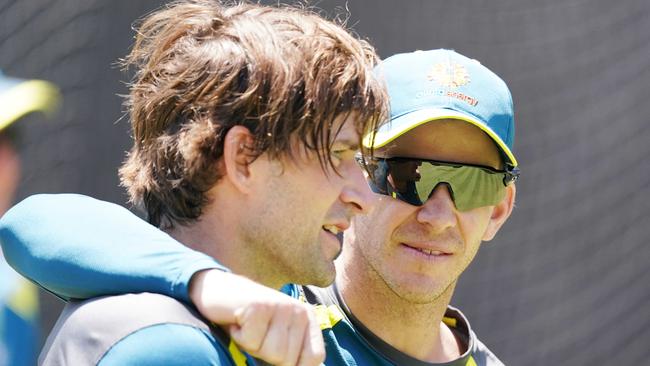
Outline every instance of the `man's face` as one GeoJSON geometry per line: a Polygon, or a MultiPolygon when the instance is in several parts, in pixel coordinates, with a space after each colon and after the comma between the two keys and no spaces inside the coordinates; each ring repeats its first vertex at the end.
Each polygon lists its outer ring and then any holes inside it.
{"type": "MultiPolygon", "coordinates": [[[[437,298],[456,281],[474,258],[482,240],[489,240],[493,234],[487,229],[493,217],[494,206],[481,207],[463,212],[457,210],[447,187],[442,184],[437,186],[428,200],[420,208],[384,195],[373,194],[374,206],[372,213],[355,218],[350,234],[346,234],[346,244],[351,246],[349,253],[353,258],[348,262],[358,266],[358,271],[368,271],[372,280],[377,279],[397,295],[411,302],[427,303],[437,298]]],[[[444,120],[422,125],[397,139],[388,147],[376,153],[381,157],[407,157],[482,165],[500,169],[500,158],[496,147],[489,137],[476,127],[462,121],[444,120]]]]}
{"type": "Polygon", "coordinates": [[[353,115],[337,123],[344,123],[341,132],[336,136],[332,149],[332,159],[339,175],[331,169],[326,173],[321,166],[314,152],[307,153],[299,146],[300,156],[293,161],[288,160],[269,162],[271,172],[263,185],[259,187],[257,209],[242,225],[242,231],[248,243],[253,243],[260,249],[257,263],[260,267],[273,266],[264,270],[268,273],[275,273],[288,282],[325,286],[330,284],[335,276],[334,260],[341,251],[341,244],[336,234],[348,228],[353,215],[368,211],[371,200],[371,194],[362,172],[353,158],[358,148],[359,137],[352,122],[353,115]]]}

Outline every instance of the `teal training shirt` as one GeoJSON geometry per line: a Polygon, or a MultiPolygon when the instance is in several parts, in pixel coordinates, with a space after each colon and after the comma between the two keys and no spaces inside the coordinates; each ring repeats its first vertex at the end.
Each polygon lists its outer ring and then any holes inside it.
{"type": "MultiPolygon", "coordinates": [[[[190,277],[199,270],[210,268],[226,269],[213,259],[201,253],[193,251],[119,206],[79,195],[37,195],[29,198],[12,208],[0,221],[0,240],[7,255],[8,262],[24,275],[48,290],[64,298],[82,298],[130,292],[156,292],[187,302],[190,277]]],[[[412,358],[391,347],[368,331],[353,316],[336,296],[335,287],[317,291],[313,288],[307,288],[303,291],[294,285],[288,285],[282,290],[295,298],[302,296],[317,307],[326,344],[327,366],[382,365],[418,366],[433,365],[412,358]]],[[[457,309],[449,308],[447,314],[450,327],[460,339],[467,339],[466,348],[461,358],[443,365],[461,366],[503,365],[477,338],[464,316],[457,309]]]]}
{"type": "Polygon", "coordinates": [[[443,320],[465,347],[460,358],[446,363],[429,363],[414,358],[396,349],[375,335],[368,329],[351,313],[337,290],[336,284],[324,289],[311,286],[303,287],[305,297],[309,303],[315,305],[320,320],[327,351],[326,365],[331,366],[373,365],[384,366],[431,366],[435,365],[458,366],[503,366],[502,362],[480,341],[472,330],[466,318],[459,310],[449,306],[443,320]]]}

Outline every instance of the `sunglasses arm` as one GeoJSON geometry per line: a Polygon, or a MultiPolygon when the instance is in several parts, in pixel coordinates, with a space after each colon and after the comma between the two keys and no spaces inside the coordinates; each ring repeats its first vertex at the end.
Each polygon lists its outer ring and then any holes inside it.
{"type": "Polygon", "coordinates": [[[516,182],[519,178],[520,174],[520,169],[517,167],[514,167],[507,169],[506,173],[504,177],[504,181],[503,182],[505,186],[507,186],[512,183],[516,182]]]}

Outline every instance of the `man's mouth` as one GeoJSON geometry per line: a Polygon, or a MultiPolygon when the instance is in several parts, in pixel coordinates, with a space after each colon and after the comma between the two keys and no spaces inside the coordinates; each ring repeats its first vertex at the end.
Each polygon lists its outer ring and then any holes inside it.
{"type": "Polygon", "coordinates": [[[448,256],[452,254],[452,253],[444,251],[437,249],[428,248],[424,247],[416,247],[403,243],[401,244],[405,246],[408,248],[430,256],[448,256]]]}
{"type": "Polygon", "coordinates": [[[417,250],[423,253],[430,255],[441,256],[439,255],[447,254],[437,250],[431,250],[419,248],[414,248],[417,250]]]}

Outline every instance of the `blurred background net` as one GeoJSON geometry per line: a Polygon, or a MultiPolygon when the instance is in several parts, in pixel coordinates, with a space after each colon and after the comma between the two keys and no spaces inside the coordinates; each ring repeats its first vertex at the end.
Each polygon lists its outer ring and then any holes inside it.
{"type": "MultiPolygon", "coordinates": [[[[481,339],[508,365],[623,365],[644,364],[650,355],[650,111],[650,3],[646,0],[615,1],[595,0],[544,1],[522,0],[468,1],[324,0],[315,4],[331,17],[351,13],[348,24],[375,45],[382,57],[417,49],[450,48],[477,59],[500,75],[509,84],[515,100],[517,131],[515,147],[524,174],[518,185],[518,202],[513,216],[493,242],[485,244],[470,269],[463,275],[452,303],[465,311],[481,339]]],[[[17,199],[39,192],[79,192],[125,205],[126,196],[118,184],[116,170],[130,144],[128,118],[122,118],[120,94],[125,94],[128,77],[114,66],[116,60],[126,54],[132,41],[131,22],[160,5],[161,1],[41,0],[0,0],[0,69],[14,77],[50,79],[63,90],[64,107],[54,120],[20,123],[23,176],[17,199]]],[[[41,300],[43,335],[47,334],[63,304],[45,293],[41,300]]]]}

